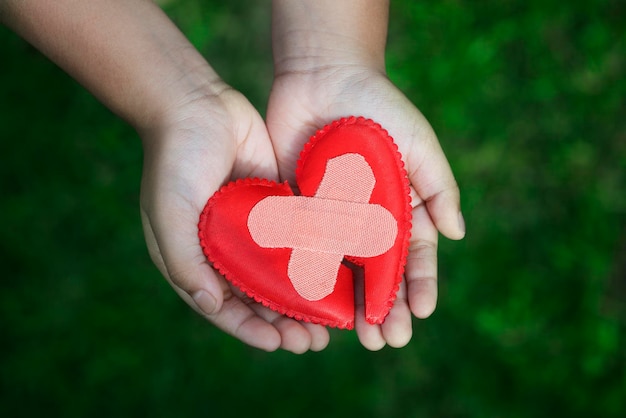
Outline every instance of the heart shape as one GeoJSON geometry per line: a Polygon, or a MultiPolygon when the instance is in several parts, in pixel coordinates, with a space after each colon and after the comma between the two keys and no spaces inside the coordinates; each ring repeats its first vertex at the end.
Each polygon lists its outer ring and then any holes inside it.
{"type": "Polygon", "coordinates": [[[396,145],[386,131],[374,121],[360,117],[349,117],[331,123],[313,135],[301,153],[296,172],[296,182],[301,195],[295,195],[288,184],[255,178],[242,179],[226,184],[209,199],[200,217],[199,236],[203,252],[216,269],[230,282],[258,302],[280,313],[299,320],[340,328],[353,329],[354,323],[355,299],[353,277],[355,268],[362,269],[364,280],[365,319],[372,324],[382,323],[393,305],[404,271],[411,229],[411,209],[408,177],[396,145]]]}

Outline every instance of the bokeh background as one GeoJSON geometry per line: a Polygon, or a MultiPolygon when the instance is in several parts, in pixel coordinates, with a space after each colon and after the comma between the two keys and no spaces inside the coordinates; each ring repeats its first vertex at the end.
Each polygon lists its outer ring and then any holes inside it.
{"type": "MultiPolygon", "coordinates": [[[[138,199],[142,152],[137,135],[48,60],[5,28],[0,29],[0,415],[4,417],[230,417],[380,417],[620,417],[626,409],[626,2],[618,0],[576,1],[538,0],[426,1],[394,0],[392,6],[388,51],[388,74],[432,122],[460,184],[468,234],[463,242],[442,241],[440,251],[440,302],[432,318],[414,323],[414,338],[408,347],[371,353],[362,348],[353,333],[333,331],[331,345],[323,352],[298,356],[283,352],[269,354],[247,347],[204,322],[174,294],[149,260],[140,226],[138,199]]],[[[272,74],[268,1],[171,0],[163,7],[220,74],[264,112],[272,74]]]]}

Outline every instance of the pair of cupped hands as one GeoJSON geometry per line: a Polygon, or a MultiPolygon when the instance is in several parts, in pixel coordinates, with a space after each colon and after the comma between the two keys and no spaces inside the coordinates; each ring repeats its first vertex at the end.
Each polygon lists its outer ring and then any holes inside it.
{"type": "Polygon", "coordinates": [[[339,118],[354,115],[372,119],[382,125],[395,140],[402,155],[411,185],[412,205],[412,233],[405,274],[394,305],[383,324],[371,325],[365,321],[362,303],[357,302],[355,329],[361,343],[369,350],[378,350],[385,346],[402,347],[412,338],[412,316],[425,319],[434,311],[437,299],[437,245],[439,232],[451,239],[461,239],[465,232],[459,201],[459,189],[433,130],[422,114],[389,80],[383,72],[373,69],[339,65],[304,71],[276,74],[271,91],[265,121],[245,97],[219,80],[210,80],[203,86],[192,89],[171,105],[155,128],[140,132],[146,152],[141,195],[142,221],[151,258],[177,293],[194,309],[217,327],[252,346],[271,351],[279,348],[296,353],[322,350],[328,345],[330,337],[327,329],[320,325],[302,322],[279,314],[251,300],[231,285],[209,264],[199,244],[197,225],[199,216],[208,198],[227,181],[248,177],[257,177],[294,183],[296,162],[303,146],[317,129],[339,118]]]}

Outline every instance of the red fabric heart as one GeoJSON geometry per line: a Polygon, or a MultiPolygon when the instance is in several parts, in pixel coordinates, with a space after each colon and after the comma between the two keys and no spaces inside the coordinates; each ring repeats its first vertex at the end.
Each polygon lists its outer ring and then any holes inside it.
{"type": "Polygon", "coordinates": [[[333,122],[317,132],[305,146],[301,153],[296,172],[296,182],[301,195],[296,196],[287,183],[278,183],[263,179],[241,179],[225,185],[209,199],[200,217],[199,236],[204,254],[218,271],[249,296],[271,309],[296,319],[339,328],[353,329],[355,299],[351,264],[363,270],[365,296],[365,315],[368,323],[381,324],[394,303],[408,253],[411,224],[411,210],[408,177],[396,145],[386,131],[373,121],[359,117],[350,117],[333,122]]]}

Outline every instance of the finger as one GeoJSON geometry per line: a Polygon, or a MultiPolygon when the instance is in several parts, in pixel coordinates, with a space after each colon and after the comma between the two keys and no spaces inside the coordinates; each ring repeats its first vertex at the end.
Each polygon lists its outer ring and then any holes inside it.
{"type": "Polygon", "coordinates": [[[281,335],[279,331],[276,327],[257,315],[257,313],[240,298],[229,291],[225,292],[223,307],[213,315],[204,315],[207,319],[220,329],[247,344],[266,351],[274,351],[281,347],[281,335]]]}
{"type": "Polygon", "coordinates": [[[359,340],[364,347],[371,351],[377,351],[382,349],[386,344],[386,342],[382,332],[381,326],[376,324],[371,324],[365,319],[364,286],[363,270],[356,267],[353,271],[355,294],[355,330],[359,340]]]}
{"type": "MultiPolygon", "coordinates": [[[[146,213],[142,210],[142,221],[145,238],[151,259],[168,282],[183,299],[199,313],[210,314],[221,308],[222,302],[222,291],[219,282],[219,277],[215,277],[214,271],[204,262],[197,266],[195,272],[191,272],[190,275],[209,278],[205,282],[205,286],[194,286],[199,288],[191,295],[176,284],[172,279],[164,261],[153,230],[150,224],[146,213]]],[[[193,270],[193,266],[190,266],[190,270],[193,270]]]]}
{"type": "MultiPolygon", "coordinates": [[[[184,247],[175,234],[162,241],[161,251],[166,271],[164,275],[182,299],[216,326],[225,332],[252,346],[268,351],[273,351],[284,345],[287,350],[297,352],[310,345],[310,337],[304,329],[300,331],[280,321],[274,324],[261,317],[249,306],[231,291],[224,279],[208,264],[202,251],[194,252],[201,247],[197,243],[186,251],[184,247]],[[282,341],[283,334],[287,337],[283,345],[282,341]]],[[[177,231],[184,232],[187,222],[182,222],[178,226],[175,221],[171,226],[177,231]]]]}
{"type": "Polygon", "coordinates": [[[383,337],[387,344],[392,347],[399,348],[408,344],[412,336],[412,319],[407,298],[406,283],[402,281],[393,306],[381,327],[383,337]]]}
{"type": "Polygon", "coordinates": [[[275,154],[273,147],[266,129],[265,124],[261,117],[256,113],[252,116],[253,120],[244,135],[236,131],[234,135],[246,136],[237,147],[237,157],[231,174],[233,178],[258,177],[273,180],[278,180],[278,171],[275,154]]]}
{"type": "Polygon", "coordinates": [[[460,195],[458,186],[454,185],[447,189],[442,187],[442,190],[436,194],[428,198],[426,203],[429,211],[431,214],[436,226],[443,235],[450,239],[458,240],[464,238],[465,234],[465,222],[462,214],[460,210],[460,195]]]}
{"type": "Polygon", "coordinates": [[[312,336],[306,327],[301,323],[293,319],[273,311],[258,303],[251,303],[250,307],[257,315],[268,323],[271,323],[279,333],[281,340],[280,348],[287,351],[297,354],[302,354],[310,349],[312,342],[312,336]]]}
{"type": "Polygon", "coordinates": [[[321,351],[327,347],[329,343],[330,339],[330,335],[328,329],[321,325],[309,323],[305,323],[307,322],[301,324],[308,330],[311,335],[311,343],[310,350],[317,352],[321,351]]]}
{"type": "MultiPolygon", "coordinates": [[[[250,305],[257,314],[276,328],[280,334],[281,338],[281,349],[292,352],[296,354],[302,354],[309,350],[316,351],[320,351],[326,347],[329,341],[329,334],[327,329],[320,325],[298,321],[273,311],[258,303],[254,303],[250,305]]],[[[241,296],[244,301],[246,296],[241,296]]]]}
{"type": "Polygon", "coordinates": [[[460,191],[451,169],[435,134],[424,119],[419,129],[415,128],[413,134],[414,140],[408,159],[409,178],[419,197],[425,202],[432,219],[440,232],[445,236],[451,239],[462,239],[465,234],[465,225],[460,208],[460,191]]]}
{"type": "Polygon", "coordinates": [[[435,310],[437,299],[437,248],[438,232],[430,217],[425,205],[421,204],[413,209],[412,234],[405,270],[405,276],[407,284],[407,297],[410,309],[417,318],[427,318],[435,310]]]}
{"type": "Polygon", "coordinates": [[[163,275],[185,301],[205,315],[209,315],[221,309],[223,301],[223,280],[215,272],[208,263],[197,241],[197,228],[192,220],[187,220],[184,214],[195,211],[177,205],[178,209],[174,210],[179,216],[170,215],[170,211],[163,207],[157,212],[156,219],[152,219],[144,210],[141,214],[146,238],[151,257],[163,275]],[[156,229],[153,225],[163,225],[157,218],[165,216],[167,220],[164,228],[156,229]]]}
{"type": "Polygon", "coordinates": [[[281,337],[281,343],[280,348],[284,350],[289,351],[295,354],[302,354],[306,352],[310,349],[312,341],[311,333],[301,324],[295,320],[285,316],[277,315],[271,322],[273,326],[277,329],[281,337]]]}
{"type": "Polygon", "coordinates": [[[366,321],[364,311],[356,309],[355,328],[360,343],[367,349],[371,351],[378,351],[385,347],[386,343],[380,325],[372,324],[366,321]]]}
{"type": "MultiPolygon", "coordinates": [[[[155,241],[152,228],[146,227],[146,238],[154,262],[175,291],[183,300],[197,312],[213,323],[216,327],[250,345],[266,351],[274,351],[281,345],[281,337],[276,328],[258,316],[238,298],[233,297],[228,286],[223,279],[219,276],[207,265],[199,266],[199,270],[206,270],[195,272],[200,276],[204,276],[206,280],[198,280],[206,282],[202,289],[192,293],[182,288],[177,284],[182,280],[172,279],[159,251],[154,250],[155,241]],[[228,300],[223,302],[224,294],[228,300]],[[219,305],[214,301],[219,299],[219,305]],[[208,287],[211,290],[205,291],[208,287]]],[[[193,277],[195,273],[191,270],[184,277],[193,277]]],[[[185,281],[192,281],[190,278],[185,281]]]]}

